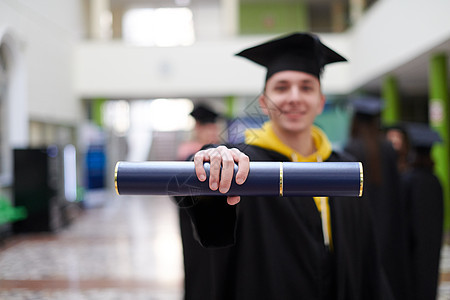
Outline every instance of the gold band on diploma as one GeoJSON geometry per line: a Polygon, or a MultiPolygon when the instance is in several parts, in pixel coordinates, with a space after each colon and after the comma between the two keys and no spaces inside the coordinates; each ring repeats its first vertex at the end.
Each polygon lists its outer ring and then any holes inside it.
{"type": "Polygon", "coordinates": [[[283,164],[284,163],[280,162],[280,175],[279,192],[279,196],[282,197],[283,197],[283,164]]]}
{"type": "Polygon", "coordinates": [[[359,162],[360,174],[360,188],[359,197],[361,197],[363,193],[363,180],[364,182],[363,173],[363,166],[361,162],[359,162]]]}
{"type": "Polygon", "coordinates": [[[115,168],[115,177],[114,175],[115,189],[117,194],[120,195],[119,191],[118,190],[117,178],[118,176],[118,167],[120,162],[117,162],[115,168]]]}

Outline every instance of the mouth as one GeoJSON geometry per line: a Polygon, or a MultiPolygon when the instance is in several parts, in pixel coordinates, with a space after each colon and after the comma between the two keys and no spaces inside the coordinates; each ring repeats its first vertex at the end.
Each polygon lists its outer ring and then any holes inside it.
{"type": "Polygon", "coordinates": [[[301,117],[306,113],[302,111],[285,111],[283,112],[282,113],[282,114],[289,118],[297,118],[301,117]]]}

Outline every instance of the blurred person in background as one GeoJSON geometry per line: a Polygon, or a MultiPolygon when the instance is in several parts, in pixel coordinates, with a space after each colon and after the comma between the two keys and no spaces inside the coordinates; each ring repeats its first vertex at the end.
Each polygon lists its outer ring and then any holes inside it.
{"type": "MultiPolygon", "coordinates": [[[[210,294],[209,288],[211,284],[209,276],[205,276],[205,272],[210,269],[210,264],[207,251],[195,240],[194,233],[191,221],[185,209],[180,209],[179,213],[180,231],[183,250],[184,272],[184,300],[204,299],[208,299],[210,294]]],[[[178,160],[186,160],[202,148],[205,144],[215,144],[219,142],[219,129],[218,120],[222,117],[211,108],[205,104],[200,103],[194,106],[193,110],[190,114],[195,120],[195,125],[192,140],[182,143],[178,149],[178,160]]]]}
{"type": "Polygon", "coordinates": [[[443,194],[441,184],[433,172],[434,162],[431,156],[431,150],[433,145],[442,140],[436,131],[430,129],[426,124],[408,123],[405,127],[411,146],[410,164],[407,170],[402,175],[402,196],[406,204],[408,231],[408,265],[411,269],[408,273],[411,277],[411,299],[429,300],[436,299],[439,279],[439,271],[440,253],[442,245],[443,229],[443,194]]]}
{"type": "Polygon", "coordinates": [[[400,196],[400,180],[397,167],[397,155],[391,144],[384,136],[381,130],[380,118],[383,105],[382,99],[367,97],[360,97],[351,102],[354,110],[350,131],[350,137],[344,149],[358,160],[362,162],[364,167],[364,185],[363,200],[368,202],[371,210],[372,218],[378,243],[382,264],[396,299],[409,299],[409,284],[407,276],[407,263],[405,254],[407,249],[405,233],[406,229],[405,205],[400,196]]]}
{"type": "MultiPolygon", "coordinates": [[[[203,289],[210,289],[210,296],[201,299],[338,299],[344,300],[369,299],[392,299],[380,266],[369,212],[366,203],[355,197],[242,197],[237,196],[187,197],[179,199],[178,204],[187,210],[193,222],[197,239],[206,249],[211,268],[196,270],[208,279],[203,289]]],[[[197,176],[200,181],[208,181],[210,189],[226,193],[230,187],[234,171],[234,164],[238,163],[238,170],[235,176],[236,185],[244,183],[249,173],[249,161],[293,161],[298,162],[353,161],[350,157],[333,150],[325,133],[313,124],[316,116],[322,113],[326,99],[322,91],[320,77],[325,65],[347,60],[320,42],[317,36],[307,33],[293,33],[245,50],[237,54],[265,67],[267,72],[264,90],[258,100],[263,111],[271,119],[259,129],[247,129],[246,142],[242,144],[205,147],[194,155],[197,176]],[[202,164],[210,161],[210,175],[208,179],[202,164]]]]}
{"type": "Polygon", "coordinates": [[[386,127],[385,132],[386,139],[391,142],[392,145],[397,154],[397,164],[398,170],[400,174],[407,170],[408,164],[409,144],[408,140],[407,135],[403,127],[399,124],[400,125],[394,125],[386,127]]]}
{"type": "Polygon", "coordinates": [[[194,106],[193,110],[190,114],[195,120],[195,126],[193,132],[193,137],[191,140],[181,143],[178,148],[177,155],[177,160],[185,160],[202,148],[205,144],[215,144],[219,142],[219,129],[218,120],[220,117],[220,115],[207,105],[201,103],[194,106]]]}

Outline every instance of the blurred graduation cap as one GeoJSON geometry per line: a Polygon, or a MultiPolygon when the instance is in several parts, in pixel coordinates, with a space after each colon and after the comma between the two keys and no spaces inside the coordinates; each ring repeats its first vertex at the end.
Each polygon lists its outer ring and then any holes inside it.
{"type": "Polygon", "coordinates": [[[419,123],[404,123],[404,127],[409,139],[411,146],[415,148],[430,148],[436,143],[443,142],[438,132],[430,128],[427,124],[419,123]]]}
{"type": "Polygon", "coordinates": [[[195,106],[193,110],[190,114],[196,121],[203,124],[210,123],[215,123],[220,116],[220,115],[207,106],[203,104],[199,104],[195,106]]]}
{"type": "Polygon", "coordinates": [[[248,59],[267,68],[266,82],[274,73],[287,70],[300,71],[311,74],[319,78],[325,66],[325,65],[336,62],[347,61],[345,58],[323,44],[316,35],[308,33],[296,33],[274,39],[264,43],[244,50],[236,54],[237,55],[248,59]]]}
{"type": "Polygon", "coordinates": [[[362,98],[357,98],[352,101],[351,102],[353,109],[355,114],[358,114],[370,116],[375,116],[380,114],[384,107],[384,103],[383,103],[382,99],[377,98],[373,97],[360,97],[362,98]]]}

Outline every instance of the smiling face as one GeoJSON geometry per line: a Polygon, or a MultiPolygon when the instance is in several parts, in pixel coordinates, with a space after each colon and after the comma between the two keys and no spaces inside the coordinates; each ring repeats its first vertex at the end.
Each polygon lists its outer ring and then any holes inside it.
{"type": "Polygon", "coordinates": [[[325,98],[321,91],[320,83],[318,78],[308,73],[297,71],[281,71],[273,75],[267,80],[264,94],[260,96],[259,100],[261,107],[271,120],[275,129],[280,133],[285,134],[296,134],[309,131],[317,115],[322,113],[325,102],[325,98]]]}

